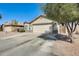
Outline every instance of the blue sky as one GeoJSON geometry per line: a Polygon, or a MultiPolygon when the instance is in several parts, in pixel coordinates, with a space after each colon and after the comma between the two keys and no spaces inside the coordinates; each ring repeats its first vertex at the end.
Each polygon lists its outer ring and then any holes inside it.
{"type": "Polygon", "coordinates": [[[14,4],[10,3],[3,3],[1,4],[0,2],[0,14],[2,15],[2,19],[0,20],[0,24],[4,24],[2,23],[13,20],[17,20],[19,22],[23,22],[28,21],[28,22],[34,19],[38,16],[43,14],[43,11],[41,9],[41,4],[37,3],[15,3],[17,4],[13,3],[14,4]]]}

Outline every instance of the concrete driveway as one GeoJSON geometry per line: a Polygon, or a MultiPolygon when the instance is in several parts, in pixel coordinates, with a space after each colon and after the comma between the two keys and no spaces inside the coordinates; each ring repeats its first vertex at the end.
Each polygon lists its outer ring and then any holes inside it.
{"type": "Polygon", "coordinates": [[[5,41],[4,39],[0,39],[0,55],[5,56],[48,56],[55,55],[51,53],[51,49],[54,42],[55,41],[47,40],[42,39],[44,38],[39,38],[37,37],[41,34],[35,33],[23,33],[22,35],[18,34],[18,36],[10,37],[11,38],[7,37],[9,38],[5,38],[5,41]],[[20,36],[19,37],[19,35],[20,35],[20,36]]]}

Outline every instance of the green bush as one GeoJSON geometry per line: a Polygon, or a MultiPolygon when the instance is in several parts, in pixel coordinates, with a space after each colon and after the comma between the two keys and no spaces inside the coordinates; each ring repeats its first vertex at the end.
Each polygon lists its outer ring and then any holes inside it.
{"type": "Polygon", "coordinates": [[[1,31],[2,31],[1,27],[0,30],[1,31]]]}
{"type": "Polygon", "coordinates": [[[23,29],[19,29],[16,31],[21,32],[25,32],[25,30],[23,29]]]}

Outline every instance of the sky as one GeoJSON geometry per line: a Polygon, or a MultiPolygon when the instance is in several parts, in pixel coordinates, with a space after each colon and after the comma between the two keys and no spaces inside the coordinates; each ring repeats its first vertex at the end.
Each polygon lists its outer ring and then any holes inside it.
{"type": "Polygon", "coordinates": [[[33,20],[40,15],[43,15],[43,10],[41,9],[41,5],[43,4],[35,3],[0,3],[0,14],[2,15],[2,19],[0,19],[0,24],[2,24],[9,21],[13,20],[17,20],[19,22],[29,22],[33,20]]]}

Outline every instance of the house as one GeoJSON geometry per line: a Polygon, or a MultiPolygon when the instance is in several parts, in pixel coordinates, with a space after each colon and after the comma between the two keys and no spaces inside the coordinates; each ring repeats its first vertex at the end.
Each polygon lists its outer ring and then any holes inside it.
{"type": "MultiPolygon", "coordinates": [[[[58,34],[56,33],[61,34],[68,34],[67,30],[65,26],[66,25],[60,24],[59,24],[55,21],[50,20],[45,17],[44,15],[41,15],[39,16],[30,22],[19,23],[14,25],[13,23],[12,25],[12,22],[5,23],[3,26],[3,31],[8,32],[12,32],[16,31],[20,28],[22,28],[27,32],[40,33],[50,33],[48,32],[53,33],[58,34]]],[[[78,24],[76,31],[74,31],[78,33],[79,32],[78,28],[79,30],[79,26],[78,24]]]]}
{"type": "Polygon", "coordinates": [[[6,22],[8,23],[3,24],[3,31],[6,32],[14,32],[18,30],[19,28],[23,28],[24,27],[23,24],[17,23],[19,24],[13,24],[10,22],[6,22]]]}
{"type": "Polygon", "coordinates": [[[56,32],[57,28],[56,24],[55,23],[57,22],[47,19],[45,16],[41,15],[39,16],[32,21],[28,23],[29,22],[25,22],[24,25],[25,29],[26,27],[26,31],[30,31],[36,33],[42,33],[51,32],[52,30],[52,26],[54,31],[55,29],[56,33],[57,31],[56,32]],[[52,25],[52,24],[55,24],[54,28],[52,25]]]}
{"type": "Polygon", "coordinates": [[[30,31],[30,27],[31,27],[29,23],[30,22],[24,22],[24,29],[27,33],[27,30],[29,32],[30,31]]]}
{"type": "Polygon", "coordinates": [[[58,34],[56,33],[61,34],[68,34],[67,30],[65,26],[61,24],[59,24],[55,21],[50,20],[45,17],[46,16],[41,15],[39,16],[30,22],[24,22],[24,27],[26,31],[28,31],[36,33],[47,33],[45,32],[55,33],[58,34]]]}
{"type": "Polygon", "coordinates": [[[19,28],[23,28],[25,26],[21,25],[4,25],[3,30],[5,32],[13,32],[18,31],[19,28]]]}
{"type": "Polygon", "coordinates": [[[57,23],[58,22],[54,21],[48,19],[43,15],[41,15],[39,16],[30,22],[27,22],[15,24],[14,25],[12,21],[7,22],[4,24],[3,25],[3,31],[6,32],[13,32],[17,31],[17,30],[22,28],[27,32],[41,33],[50,33],[48,32],[53,33],[67,34],[67,28],[66,30],[65,26],[62,25],[57,23]]]}

